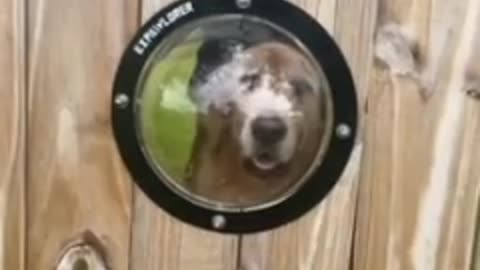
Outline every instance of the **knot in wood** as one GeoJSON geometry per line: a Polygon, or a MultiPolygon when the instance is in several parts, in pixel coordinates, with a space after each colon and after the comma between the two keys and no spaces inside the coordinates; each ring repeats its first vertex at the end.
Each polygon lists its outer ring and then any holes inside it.
{"type": "Polygon", "coordinates": [[[80,244],[68,248],[64,254],[60,259],[55,269],[58,270],[108,270],[108,269],[104,260],[100,254],[94,247],[87,244],[80,244]]]}
{"type": "Polygon", "coordinates": [[[418,72],[416,54],[416,43],[411,36],[410,36],[397,24],[390,23],[380,27],[376,35],[375,48],[375,55],[376,59],[385,64],[393,75],[410,76],[413,78],[418,78],[418,72]]]}

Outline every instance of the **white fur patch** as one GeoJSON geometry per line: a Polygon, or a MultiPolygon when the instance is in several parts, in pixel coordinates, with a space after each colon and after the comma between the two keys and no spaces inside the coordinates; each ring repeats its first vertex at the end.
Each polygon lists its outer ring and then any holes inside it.
{"type": "Polygon", "coordinates": [[[209,75],[206,80],[206,83],[200,86],[194,93],[195,100],[199,110],[203,113],[207,113],[209,108],[212,106],[217,110],[227,114],[230,110],[230,103],[233,102],[241,87],[240,79],[242,75],[246,73],[247,69],[246,63],[250,56],[248,54],[237,51],[233,56],[232,60],[218,68],[209,75]]]}
{"type": "Polygon", "coordinates": [[[288,115],[291,111],[293,107],[292,102],[284,95],[275,93],[272,89],[269,88],[271,78],[266,74],[262,79],[262,85],[251,93],[246,93],[243,90],[236,99],[236,103],[239,109],[248,117],[253,117],[264,114],[273,114],[288,117],[288,115]]]}

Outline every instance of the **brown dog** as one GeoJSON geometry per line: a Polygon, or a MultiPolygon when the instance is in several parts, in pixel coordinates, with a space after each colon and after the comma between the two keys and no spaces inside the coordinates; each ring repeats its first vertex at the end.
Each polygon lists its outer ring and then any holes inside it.
{"type": "Polygon", "coordinates": [[[214,201],[219,201],[227,205],[247,206],[265,202],[278,196],[300,180],[310,167],[317,154],[322,136],[325,122],[324,111],[320,106],[321,92],[318,72],[304,55],[292,47],[275,42],[269,42],[256,45],[238,53],[230,60],[220,66],[200,85],[192,89],[195,102],[199,108],[197,132],[189,169],[188,186],[193,193],[214,201]]]}

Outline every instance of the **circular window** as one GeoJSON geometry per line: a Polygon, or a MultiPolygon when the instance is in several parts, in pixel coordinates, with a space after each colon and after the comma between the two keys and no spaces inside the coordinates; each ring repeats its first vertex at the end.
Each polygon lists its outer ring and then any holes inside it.
{"type": "Polygon", "coordinates": [[[322,27],[300,10],[287,2],[263,0],[259,2],[210,0],[176,2],[158,13],[135,36],[123,58],[115,80],[112,112],[114,133],[122,156],[136,183],[155,203],[180,219],[203,228],[226,232],[253,232],[275,227],[299,217],[319,202],[327,194],[339,177],[350,155],[356,128],[356,99],[351,75],[338,48],[322,27]]]}
{"type": "Polygon", "coordinates": [[[309,52],[290,33],[263,20],[249,15],[225,15],[196,20],[181,27],[160,42],[144,69],[139,80],[135,108],[138,135],[148,161],[160,178],[181,196],[196,203],[211,207],[234,211],[247,211],[251,208],[259,208],[276,203],[290,195],[300,186],[311,168],[320,162],[331,132],[332,107],[327,82],[321,69],[309,52]]]}

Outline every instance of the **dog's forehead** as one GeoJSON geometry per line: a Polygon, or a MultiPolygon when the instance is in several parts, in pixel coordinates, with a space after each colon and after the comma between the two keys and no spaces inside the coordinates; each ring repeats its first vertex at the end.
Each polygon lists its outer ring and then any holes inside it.
{"type": "MultiPolygon", "coordinates": [[[[278,92],[273,89],[267,84],[263,84],[258,86],[255,90],[248,93],[239,95],[236,100],[237,107],[247,116],[252,116],[264,113],[286,114],[290,113],[293,109],[294,105],[291,99],[286,95],[282,92],[278,92]]],[[[265,78],[269,78],[266,75],[265,78]]]]}
{"type": "Polygon", "coordinates": [[[256,60],[260,63],[268,64],[271,68],[278,68],[282,67],[285,63],[295,64],[301,61],[306,58],[301,52],[296,49],[284,44],[278,43],[266,43],[251,47],[246,50],[246,53],[252,55],[252,60],[256,60]]]}
{"type": "Polygon", "coordinates": [[[315,64],[308,58],[306,54],[302,53],[299,49],[293,48],[287,45],[275,42],[271,43],[267,43],[252,47],[244,51],[250,56],[248,57],[250,68],[254,68],[268,72],[271,75],[276,78],[277,81],[284,80],[290,81],[295,80],[302,80],[309,83],[313,86],[318,84],[317,80],[315,64]]]}
{"type": "Polygon", "coordinates": [[[299,78],[304,80],[310,82],[310,67],[306,66],[304,56],[296,50],[280,44],[263,44],[251,47],[244,50],[236,50],[233,54],[231,59],[219,66],[205,78],[202,84],[198,85],[193,92],[193,96],[200,112],[206,113],[211,108],[227,113],[231,110],[231,103],[241,107],[243,111],[249,112],[270,107],[279,111],[287,111],[291,110],[293,101],[288,97],[288,93],[294,88],[292,81],[299,78]],[[251,91],[244,91],[249,84],[242,79],[243,76],[254,73],[259,74],[260,83],[254,87],[251,91]],[[250,96],[247,101],[245,96],[250,96]]]}
{"type": "Polygon", "coordinates": [[[263,72],[260,75],[260,81],[259,85],[256,90],[260,90],[269,91],[278,94],[286,93],[287,91],[292,89],[292,86],[289,81],[286,74],[283,72],[274,73],[267,67],[265,67],[263,72]]]}

